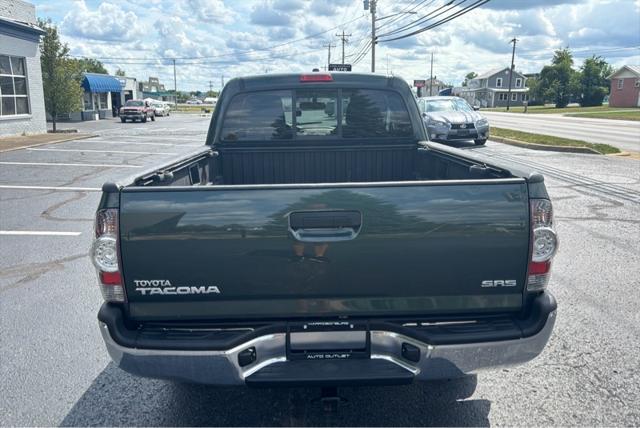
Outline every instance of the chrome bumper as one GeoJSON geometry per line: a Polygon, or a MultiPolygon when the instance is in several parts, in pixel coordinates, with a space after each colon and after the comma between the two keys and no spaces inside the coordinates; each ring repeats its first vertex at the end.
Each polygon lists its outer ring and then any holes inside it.
{"type": "MultiPolygon", "coordinates": [[[[243,385],[247,377],[274,363],[287,361],[286,354],[286,333],[271,334],[259,337],[228,350],[220,351],[190,351],[139,349],[123,347],[115,342],[111,336],[106,324],[100,322],[100,329],[108,351],[115,364],[127,372],[144,377],[171,379],[188,382],[219,385],[243,385]],[[242,368],[238,362],[238,353],[251,347],[255,347],[257,356],[256,362],[242,368]]],[[[417,381],[458,377],[484,369],[517,365],[532,360],[542,352],[552,332],[557,312],[553,310],[549,315],[543,328],[535,335],[522,339],[468,344],[432,345],[392,332],[371,330],[371,359],[386,359],[410,372],[417,381]],[[402,343],[408,343],[420,348],[420,360],[415,363],[404,359],[401,354],[402,343]]]]}

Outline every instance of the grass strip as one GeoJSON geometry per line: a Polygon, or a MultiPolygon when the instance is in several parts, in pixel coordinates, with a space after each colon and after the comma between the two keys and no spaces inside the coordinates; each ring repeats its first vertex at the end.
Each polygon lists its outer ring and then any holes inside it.
{"type": "Polygon", "coordinates": [[[603,154],[609,154],[620,153],[620,150],[615,147],[605,144],[597,143],[599,144],[589,143],[584,141],[546,135],[525,132],[502,128],[491,127],[491,135],[514,140],[541,145],[556,146],[579,147],[587,147],[595,150],[603,154]]]}

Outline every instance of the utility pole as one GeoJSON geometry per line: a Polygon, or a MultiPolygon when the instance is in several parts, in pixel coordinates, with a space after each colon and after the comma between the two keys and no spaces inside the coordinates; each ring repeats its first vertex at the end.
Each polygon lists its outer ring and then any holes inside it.
{"type": "Polygon", "coordinates": [[[347,39],[353,35],[351,34],[345,34],[344,30],[343,29],[342,34],[336,34],[337,37],[341,37],[340,38],[342,42],[342,64],[346,63],[345,62],[345,43],[349,42],[348,41],[347,39]]]}
{"type": "Polygon", "coordinates": [[[213,92],[212,91],[213,84],[211,80],[209,82],[209,92],[213,92]]]}
{"type": "MultiPolygon", "coordinates": [[[[327,67],[326,69],[328,70],[329,65],[331,62],[331,49],[332,47],[336,47],[336,45],[329,42],[328,44],[322,46],[328,48],[328,52],[327,67]]],[[[344,58],[343,61],[344,63],[344,58]]]]}
{"type": "Polygon", "coordinates": [[[376,30],[375,26],[376,18],[376,0],[370,0],[370,6],[369,4],[371,15],[371,27],[372,25],[371,34],[371,72],[374,73],[375,71],[375,49],[377,41],[376,40],[376,30]]]}
{"type": "Polygon", "coordinates": [[[507,110],[509,112],[511,99],[512,81],[514,70],[514,60],[517,40],[515,37],[508,43],[513,43],[513,48],[512,52],[511,65],[509,77],[509,82],[506,111],[507,110]]]}
{"type": "Polygon", "coordinates": [[[177,100],[178,96],[177,91],[176,69],[176,61],[177,60],[173,59],[173,65],[174,83],[174,95],[176,104],[177,106],[177,100]]]}
{"type": "Polygon", "coordinates": [[[433,78],[433,51],[431,54],[430,77],[429,84],[429,96],[432,96],[433,78]]]}

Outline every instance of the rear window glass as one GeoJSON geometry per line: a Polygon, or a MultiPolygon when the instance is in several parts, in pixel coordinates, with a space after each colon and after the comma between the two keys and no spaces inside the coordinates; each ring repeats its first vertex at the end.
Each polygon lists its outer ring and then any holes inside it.
{"type": "Polygon", "coordinates": [[[336,108],[338,96],[337,95],[337,90],[296,90],[296,132],[297,136],[320,136],[335,135],[337,128],[337,119],[336,108]]]}
{"type": "Polygon", "coordinates": [[[374,90],[343,90],[342,136],[346,138],[377,137],[413,137],[413,130],[407,108],[399,94],[390,91],[374,90]]]}
{"type": "Polygon", "coordinates": [[[284,140],[293,138],[292,115],[291,111],[292,101],[292,91],[267,91],[254,93],[240,94],[234,97],[229,106],[223,122],[222,133],[222,141],[253,141],[284,140]]]}
{"type": "Polygon", "coordinates": [[[341,102],[338,89],[306,88],[293,90],[267,91],[239,94],[231,100],[222,122],[221,139],[227,142],[288,140],[324,137],[365,138],[410,137],[414,135],[408,110],[400,95],[392,91],[343,89],[341,102]],[[292,105],[295,94],[295,106],[292,105]]]}

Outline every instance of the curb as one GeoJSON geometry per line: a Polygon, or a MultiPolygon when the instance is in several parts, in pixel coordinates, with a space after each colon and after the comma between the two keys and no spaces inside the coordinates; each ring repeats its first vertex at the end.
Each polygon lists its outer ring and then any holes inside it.
{"type": "Polygon", "coordinates": [[[98,135],[86,134],[81,135],[76,135],[71,137],[63,138],[63,139],[44,142],[23,146],[15,147],[7,149],[0,149],[0,153],[4,153],[28,148],[36,147],[50,144],[54,144],[71,141],[85,139],[98,137],[98,135]]]}
{"type": "Polygon", "coordinates": [[[602,155],[602,153],[588,147],[566,146],[555,146],[530,143],[494,136],[490,136],[488,140],[492,141],[525,148],[535,150],[547,151],[562,152],[586,154],[591,154],[602,155]]]}

